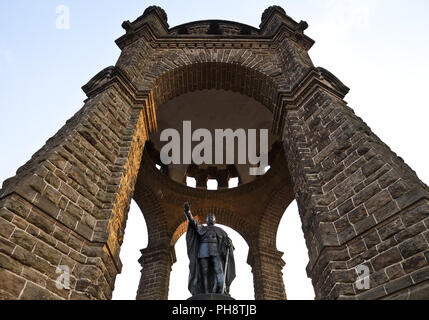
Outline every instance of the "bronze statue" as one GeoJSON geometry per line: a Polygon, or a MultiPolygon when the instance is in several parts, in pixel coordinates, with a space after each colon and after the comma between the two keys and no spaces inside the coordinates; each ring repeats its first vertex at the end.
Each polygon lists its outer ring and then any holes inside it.
{"type": "Polygon", "coordinates": [[[214,215],[207,215],[207,225],[205,226],[195,221],[190,211],[190,205],[185,202],[185,215],[189,221],[186,238],[188,255],[190,260],[189,270],[190,268],[188,287],[193,296],[204,294],[218,294],[229,295],[229,288],[232,282],[235,278],[235,264],[233,252],[234,248],[231,240],[228,236],[225,231],[215,225],[216,220],[214,215]]]}

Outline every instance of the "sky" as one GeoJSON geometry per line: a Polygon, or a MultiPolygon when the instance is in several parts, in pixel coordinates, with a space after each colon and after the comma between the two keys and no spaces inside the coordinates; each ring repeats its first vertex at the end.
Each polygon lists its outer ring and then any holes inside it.
{"type": "MultiPolygon", "coordinates": [[[[426,145],[428,134],[429,103],[426,95],[429,66],[429,2],[425,0],[331,0],[245,1],[194,1],[96,0],[43,0],[16,0],[0,2],[0,147],[2,151],[0,158],[0,182],[14,175],[17,168],[22,165],[76,112],[82,107],[85,96],[80,88],[102,69],[115,63],[121,52],[113,41],[125,33],[120,24],[125,20],[135,20],[148,5],[158,4],[167,11],[170,27],[194,20],[217,19],[237,21],[258,27],[263,10],[273,4],[281,5],[291,17],[298,21],[305,20],[310,24],[306,34],[317,42],[309,52],[315,65],[328,69],[352,89],[345,100],[385,143],[416,171],[422,181],[429,183],[428,149],[426,145]],[[70,29],[57,29],[57,6],[66,5],[70,10],[70,29]]],[[[314,299],[314,294],[304,271],[308,258],[295,203],[287,210],[279,228],[278,249],[285,252],[284,280],[289,299],[314,299]]],[[[138,250],[146,247],[145,223],[141,213],[133,202],[121,256],[124,266],[123,273],[118,276],[114,299],[134,299],[139,279],[138,250]]],[[[253,299],[253,288],[250,267],[246,264],[247,248],[242,238],[227,228],[236,246],[240,275],[231,288],[233,295],[240,299],[253,299]]],[[[176,247],[177,262],[173,267],[170,288],[170,299],[186,299],[189,295],[183,282],[187,277],[187,259],[182,236],[176,247]]]]}

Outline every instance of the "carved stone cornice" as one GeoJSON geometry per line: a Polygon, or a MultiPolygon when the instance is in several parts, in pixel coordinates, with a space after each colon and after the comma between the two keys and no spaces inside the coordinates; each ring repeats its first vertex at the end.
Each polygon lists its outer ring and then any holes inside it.
{"type": "Polygon", "coordinates": [[[288,17],[285,10],[280,6],[274,5],[273,5],[264,10],[264,11],[261,17],[261,21],[260,28],[263,29],[264,29],[270,20],[276,13],[280,15],[281,16],[288,17]]]}
{"type": "Polygon", "coordinates": [[[317,67],[317,69],[323,78],[331,84],[341,96],[343,98],[347,95],[350,90],[350,89],[334,75],[329,71],[321,67],[317,67]]]}
{"type": "Polygon", "coordinates": [[[275,41],[275,39],[282,36],[286,36],[296,42],[300,44],[304,49],[308,51],[312,46],[316,42],[304,34],[304,32],[308,27],[308,23],[304,21],[297,22],[286,14],[285,10],[279,6],[271,6],[265,10],[262,16],[260,28],[260,32],[261,36],[269,37],[275,41]]]}
{"type": "Polygon", "coordinates": [[[133,108],[141,108],[145,109],[147,122],[146,123],[148,132],[155,132],[157,126],[156,122],[155,107],[153,97],[151,91],[142,91],[137,89],[122,70],[118,67],[114,66],[109,66],[101,71],[95,76],[85,85],[82,88],[88,98],[88,100],[102,92],[113,86],[117,86],[121,95],[129,101],[133,108]]]}
{"type": "Polygon", "coordinates": [[[319,67],[317,68],[312,68],[302,80],[290,91],[279,92],[276,107],[274,111],[272,131],[277,135],[281,135],[283,131],[284,125],[285,113],[289,110],[298,109],[303,102],[317,89],[323,89],[339,99],[343,100],[345,96],[349,91],[349,88],[342,83],[338,78],[324,68],[319,67]]]}
{"type": "Polygon", "coordinates": [[[96,75],[86,84],[82,88],[88,98],[90,98],[98,94],[114,84],[116,84],[123,89],[128,98],[132,100],[132,102],[136,104],[140,104],[144,103],[149,95],[150,91],[139,91],[133,84],[129,79],[125,73],[118,67],[114,66],[109,66],[101,71],[96,75]]]}
{"type": "Polygon", "coordinates": [[[298,23],[278,9],[271,9],[264,13],[265,21],[260,29],[240,23],[230,21],[218,20],[209,20],[197,21],[184,24],[168,29],[166,24],[163,24],[162,14],[158,13],[155,9],[151,9],[146,13],[133,22],[125,21],[122,25],[127,33],[115,41],[122,51],[126,46],[144,37],[155,48],[168,48],[181,47],[196,48],[200,47],[209,48],[269,48],[278,43],[278,39],[283,35],[296,42],[305,50],[309,50],[315,42],[312,39],[305,35],[304,31],[308,26],[307,22],[302,21],[298,23]]]}
{"type": "Polygon", "coordinates": [[[285,261],[283,259],[284,253],[274,248],[263,247],[255,246],[250,246],[248,254],[247,263],[253,268],[251,269],[255,268],[255,257],[258,257],[260,259],[267,260],[270,262],[275,264],[281,269],[286,265],[285,261]]]}
{"type": "Polygon", "coordinates": [[[146,263],[148,263],[152,261],[158,261],[160,257],[160,256],[165,258],[172,264],[174,264],[177,260],[175,250],[175,248],[171,246],[165,246],[153,247],[149,247],[145,249],[139,250],[142,254],[138,261],[144,269],[145,262],[146,263]]]}
{"type": "Polygon", "coordinates": [[[174,36],[220,36],[218,35],[227,36],[248,36],[253,37],[259,35],[259,29],[249,25],[237,22],[222,20],[201,20],[186,23],[174,27],[169,30],[169,35],[174,36]]]}
{"type": "Polygon", "coordinates": [[[150,14],[152,14],[156,15],[158,19],[162,22],[165,28],[167,29],[169,28],[168,21],[168,17],[165,11],[165,10],[158,6],[153,5],[146,8],[142,16],[142,18],[150,14]]]}
{"type": "Polygon", "coordinates": [[[276,31],[272,36],[272,43],[277,50],[278,45],[280,45],[284,38],[286,38],[295,42],[302,48],[307,51],[311,49],[315,42],[314,40],[304,34],[297,31],[288,27],[287,25],[282,23],[278,27],[276,31]]]}

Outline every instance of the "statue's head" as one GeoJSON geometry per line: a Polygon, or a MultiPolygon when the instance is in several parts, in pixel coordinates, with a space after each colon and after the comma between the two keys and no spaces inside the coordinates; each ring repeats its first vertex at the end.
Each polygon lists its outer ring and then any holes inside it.
{"type": "Polygon", "coordinates": [[[211,214],[210,213],[207,217],[207,221],[206,219],[207,225],[209,225],[210,226],[215,225],[216,221],[216,219],[215,215],[211,214]]]}

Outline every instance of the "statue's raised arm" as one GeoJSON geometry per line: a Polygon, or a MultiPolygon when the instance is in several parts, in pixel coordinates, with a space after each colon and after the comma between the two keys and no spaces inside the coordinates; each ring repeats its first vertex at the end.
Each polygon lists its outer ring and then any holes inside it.
{"type": "Polygon", "coordinates": [[[194,219],[194,218],[190,210],[190,205],[187,201],[184,205],[184,212],[187,219],[190,227],[193,229],[199,234],[202,232],[203,232],[204,226],[194,219]]]}
{"type": "Polygon", "coordinates": [[[190,205],[187,201],[184,205],[184,212],[187,219],[192,225],[196,225],[196,221],[194,219],[192,214],[190,210],[190,205]]]}

